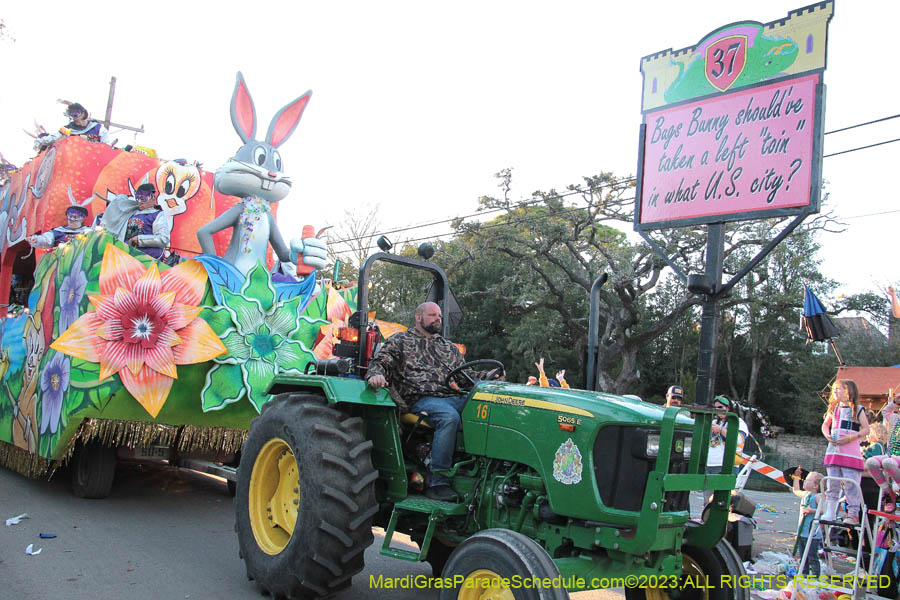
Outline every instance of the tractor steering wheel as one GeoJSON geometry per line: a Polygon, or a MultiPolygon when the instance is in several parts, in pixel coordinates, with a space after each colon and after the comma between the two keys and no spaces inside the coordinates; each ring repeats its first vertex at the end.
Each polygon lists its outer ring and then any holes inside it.
{"type": "Polygon", "coordinates": [[[463,363],[451,371],[445,378],[445,386],[452,389],[452,384],[455,377],[461,376],[469,386],[465,390],[460,391],[467,391],[474,387],[477,382],[464,371],[476,365],[486,365],[501,369],[497,374],[505,373],[505,366],[499,361],[491,359],[481,359],[463,363]]]}

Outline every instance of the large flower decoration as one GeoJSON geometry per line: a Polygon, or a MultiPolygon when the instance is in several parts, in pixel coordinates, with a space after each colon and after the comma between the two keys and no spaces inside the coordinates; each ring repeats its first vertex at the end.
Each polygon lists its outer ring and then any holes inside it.
{"type": "Polygon", "coordinates": [[[266,391],[275,375],[286,372],[302,373],[308,363],[316,360],[309,348],[324,320],[299,315],[304,306],[304,299],[299,296],[279,302],[269,272],[260,261],[248,275],[238,294],[222,288],[222,306],[206,307],[202,314],[220,334],[228,353],[213,359],[217,364],[208,372],[201,397],[203,411],[220,410],[227,405],[238,401],[246,395],[258,412],[268,399],[266,391]]]}
{"type": "Polygon", "coordinates": [[[55,434],[58,428],[64,395],[69,385],[70,366],[68,357],[57,352],[46,365],[42,373],[40,382],[41,394],[41,422],[40,433],[44,433],[49,430],[51,434],[55,434]]]}
{"type": "Polygon", "coordinates": [[[100,295],[89,295],[89,300],[95,309],[79,317],[51,346],[58,351],[87,361],[100,363],[100,380],[118,373],[124,386],[154,419],[165,403],[177,372],[176,366],[207,361],[225,352],[226,348],[207,323],[198,316],[207,278],[204,268],[197,261],[186,261],[173,268],[160,273],[155,262],[148,268],[141,261],[110,243],[105,247],[100,274],[100,295]]]}
{"type": "Polygon", "coordinates": [[[80,306],[87,284],[87,278],[81,266],[82,258],[80,254],[73,262],[71,272],[64,277],[59,289],[59,304],[60,308],[59,319],[59,332],[65,331],[76,321],[80,312],[80,306]]]}

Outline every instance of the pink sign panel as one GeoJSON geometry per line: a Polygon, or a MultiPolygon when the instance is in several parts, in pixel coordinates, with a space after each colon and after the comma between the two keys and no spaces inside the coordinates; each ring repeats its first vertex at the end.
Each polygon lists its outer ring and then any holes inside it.
{"type": "MultiPolygon", "coordinates": [[[[705,221],[719,215],[731,215],[808,206],[814,165],[814,142],[816,135],[816,89],[820,75],[814,74],[646,114],[641,171],[639,226],[687,219],[705,221]]],[[[752,213],[743,218],[755,218],[752,213]]]]}

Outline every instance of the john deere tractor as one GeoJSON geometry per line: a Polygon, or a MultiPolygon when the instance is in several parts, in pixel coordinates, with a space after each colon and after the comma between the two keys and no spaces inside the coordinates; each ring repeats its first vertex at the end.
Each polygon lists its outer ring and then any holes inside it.
{"type": "MultiPolygon", "coordinates": [[[[342,333],[336,358],[310,365],[304,375],[278,375],[269,390],[274,395],[253,422],[243,450],[236,491],[236,528],[248,575],[264,593],[292,599],[325,598],[351,585],[351,578],[364,568],[364,552],[373,542],[372,526],[385,528],[381,553],[401,560],[430,562],[434,577],[428,586],[443,598],[567,599],[569,592],[606,587],[625,587],[626,597],[747,598],[747,591],[737,584],[743,568],[734,550],[722,539],[734,475],[704,475],[712,415],[702,407],[663,408],[624,397],[572,389],[536,387],[498,381],[466,381],[464,369],[484,361],[468,363],[450,375],[467,395],[452,468],[447,473],[461,501],[454,503],[426,499],[421,485],[428,468],[432,432],[420,415],[401,413],[387,391],[369,388],[363,379],[379,335],[367,318],[369,270],[379,260],[429,272],[435,278],[431,296],[446,309],[448,285],[441,267],[422,260],[381,253],[369,257],[360,272],[358,312],[351,331],[342,333]],[[689,492],[706,489],[718,490],[704,523],[690,521],[689,492]],[[392,543],[396,533],[406,534],[419,546],[416,551],[392,543]]],[[[736,417],[731,414],[725,456],[734,456],[737,432],[736,417]]]]}

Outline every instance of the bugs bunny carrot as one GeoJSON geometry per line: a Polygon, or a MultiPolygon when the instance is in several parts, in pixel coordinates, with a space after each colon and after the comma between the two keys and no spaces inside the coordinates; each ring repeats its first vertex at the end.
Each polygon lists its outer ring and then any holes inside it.
{"type": "Polygon", "coordinates": [[[215,189],[221,193],[241,197],[243,201],[229,209],[220,216],[198,230],[197,235],[203,254],[215,254],[212,234],[230,227],[234,230],[224,258],[245,275],[260,261],[265,262],[267,248],[270,243],[279,261],[308,265],[321,269],[325,267],[326,243],[314,237],[293,239],[289,248],[285,243],[270,210],[270,204],[283,199],[290,191],[291,181],[283,172],[282,159],[277,149],[294,131],[311,96],[311,90],[285,106],[273,117],[264,141],[257,141],[255,137],[257,124],[255,108],[242,74],[238,71],[236,84],[231,102],[231,120],[243,143],[233,158],[215,172],[215,189]]]}

